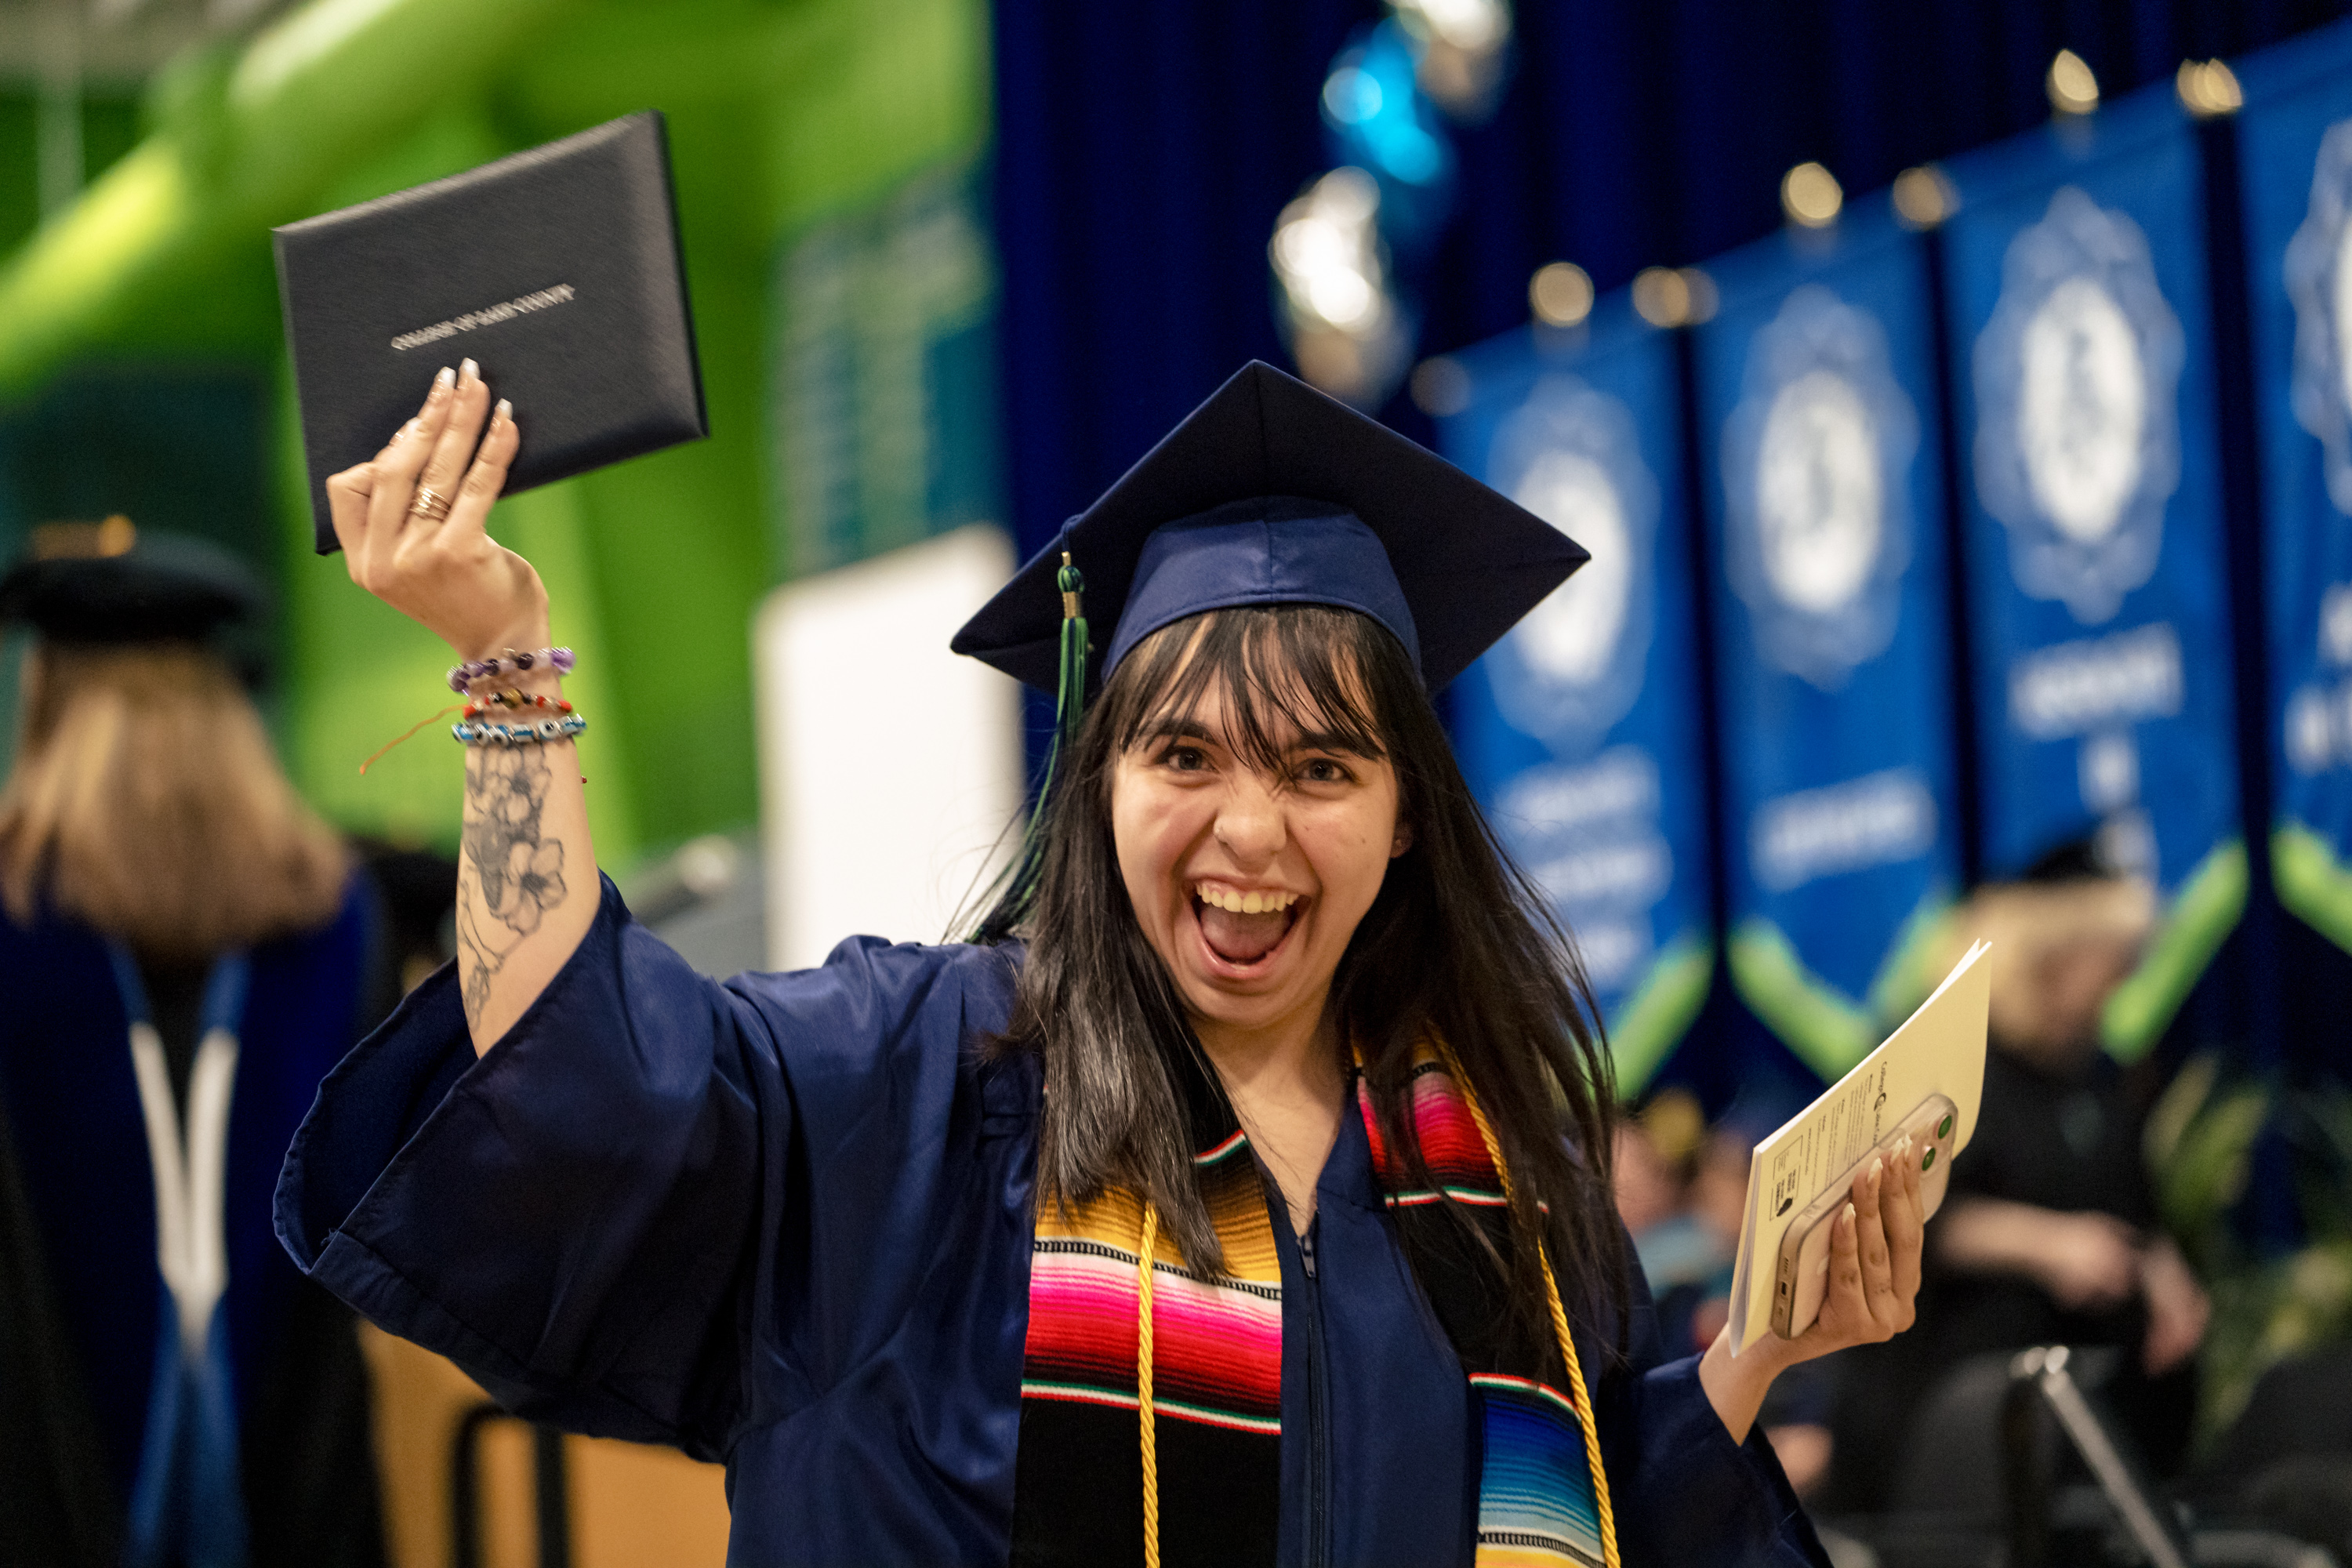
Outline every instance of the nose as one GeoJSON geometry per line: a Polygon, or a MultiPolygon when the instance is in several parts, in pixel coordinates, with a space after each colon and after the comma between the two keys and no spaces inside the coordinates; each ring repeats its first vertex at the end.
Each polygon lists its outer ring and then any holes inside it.
{"type": "Polygon", "coordinates": [[[1220,805],[1214,828],[1215,838],[1242,869],[1254,869],[1268,864],[1286,843],[1286,827],[1281,802],[1267,781],[1252,771],[1237,770],[1220,805]]]}

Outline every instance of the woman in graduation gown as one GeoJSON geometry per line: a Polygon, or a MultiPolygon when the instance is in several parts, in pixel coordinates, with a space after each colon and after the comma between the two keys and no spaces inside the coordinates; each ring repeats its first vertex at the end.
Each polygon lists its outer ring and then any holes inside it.
{"type": "Polygon", "coordinates": [[[271,1236],[271,1194],[283,1151],[326,1072],[359,1034],[370,912],[346,854],[286,782],[223,644],[262,615],[261,588],[233,557],[119,519],[36,529],[31,552],[0,579],[0,621],[34,628],[22,675],[17,752],[0,800],[0,1562],[64,1567],[381,1563],[364,1369],[349,1311],[292,1268],[271,1236]]]}
{"type": "MultiPolygon", "coordinates": [[[[1805,1338],[1662,1363],[1648,1296],[1607,1197],[1609,1076],[1571,951],[1495,846],[1454,766],[1427,699],[1584,558],[1563,535],[1425,452],[1267,366],[1253,363],[1188,418],[963,628],[955,646],[1061,696],[1063,724],[1041,826],[972,942],[926,948],[852,938],[815,971],[706,981],[637,925],[595,871],[569,740],[468,749],[457,958],[337,1070],[294,1145],[279,1191],[280,1236],[308,1271],[384,1327],[451,1354],[520,1414],[726,1461],[738,1563],[1793,1563],[1823,1558],[1753,1417],[1780,1367],[1903,1327],[1917,1281],[1916,1173],[1866,1175],[1837,1230],[1832,1300],[1805,1338]]],[[[555,693],[537,574],[482,531],[519,433],[468,364],[376,458],[328,484],[352,576],[530,696],[555,693]]]]}

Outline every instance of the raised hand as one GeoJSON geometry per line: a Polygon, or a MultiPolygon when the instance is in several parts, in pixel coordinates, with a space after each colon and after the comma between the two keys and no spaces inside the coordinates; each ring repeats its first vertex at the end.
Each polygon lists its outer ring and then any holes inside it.
{"type": "Polygon", "coordinates": [[[418,414],[370,461],[330,477],[326,484],[332,519],[353,582],[439,635],[463,658],[478,658],[510,647],[536,647],[546,642],[548,610],[545,590],[530,563],[488,537],[486,521],[520,445],[511,406],[502,401],[492,410],[489,390],[470,358],[457,371],[441,370],[418,414]]]}
{"type": "MultiPolygon", "coordinates": [[[[437,374],[422,408],[371,461],[333,476],[326,482],[333,521],[353,582],[440,636],[464,661],[550,643],[547,592],[530,563],[488,537],[486,521],[520,445],[510,405],[492,398],[473,360],[437,374]]],[[[459,990],[474,1046],[484,1052],[525,1012],[577,947],[596,911],[598,882],[575,748],[568,739],[541,743],[468,749],[457,906],[459,990]]],[[[546,665],[511,679],[520,688],[556,690],[557,671],[546,665]]]]}

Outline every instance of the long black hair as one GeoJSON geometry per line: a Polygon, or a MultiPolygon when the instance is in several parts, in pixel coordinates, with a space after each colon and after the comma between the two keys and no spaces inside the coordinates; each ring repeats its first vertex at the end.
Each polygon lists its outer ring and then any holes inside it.
{"type": "Polygon", "coordinates": [[[1412,836],[1340,958],[1328,1004],[1339,1037],[1360,1051],[1384,1143],[1402,1152],[1415,1186],[1433,1187],[1410,1115],[1408,1082],[1417,1044],[1443,1039],[1488,1117],[1515,1181],[1507,1261],[1459,1205],[1447,1198],[1522,1331],[1549,1342],[1549,1311],[1534,1238],[1545,1236],[1563,1297],[1579,1312],[1625,1301],[1623,1244],[1609,1193],[1612,1074],[1574,943],[1496,839],[1470,793],[1413,666],[1395,637],[1363,614],[1318,605],[1289,604],[1213,610],[1165,627],[1136,647],[1105,684],[1046,802],[1042,872],[1026,889],[1017,883],[982,920],[975,941],[1027,940],[1013,1015],[995,1048],[1038,1053],[1045,1084],[1038,1160],[1039,1203],[1082,1203],[1114,1186],[1145,1194],[1192,1267],[1221,1271],[1223,1252],[1196,1184],[1181,1073],[1196,1069],[1215,1085],[1169,973],[1146,940],[1124,888],[1112,832],[1111,784],[1119,756],[1150,734],[1188,718],[1212,689],[1223,693],[1226,743],[1248,764],[1281,773],[1287,738],[1303,733],[1395,768],[1401,820],[1412,836]]]}

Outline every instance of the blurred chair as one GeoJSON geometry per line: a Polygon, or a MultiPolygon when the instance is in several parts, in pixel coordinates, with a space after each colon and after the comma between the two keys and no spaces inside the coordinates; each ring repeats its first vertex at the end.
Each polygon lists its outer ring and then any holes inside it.
{"type": "MultiPolygon", "coordinates": [[[[483,1568],[482,1489],[483,1471],[482,1437],[494,1423],[516,1421],[495,1402],[484,1402],[463,1414],[453,1441],[449,1469],[450,1561],[454,1568],[483,1568]]],[[[538,1568],[572,1568],[570,1524],[570,1493],[562,1433],[544,1426],[530,1426],[532,1464],[531,1510],[538,1568]]]]}
{"type": "Polygon", "coordinates": [[[376,1441],[394,1568],[720,1568],[726,1557],[729,1520],[722,1469],[663,1448],[560,1435],[503,1415],[478,1384],[444,1358],[366,1325],[361,1334],[376,1386],[376,1441]]]}
{"type": "Polygon", "coordinates": [[[2221,1437],[2211,1458],[2200,1470],[2200,1491],[2243,1484],[2281,1460],[2323,1455],[2352,1458],[2352,1345],[2336,1345],[2283,1361],[2266,1370],[2254,1386],[2244,1409],[2221,1437]]]}
{"type": "MultiPolygon", "coordinates": [[[[2089,1351],[2035,1350],[1974,1356],[1953,1368],[1921,1402],[1899,1463],[1890,1514],[1840,1522],[1873,1549],[1883,1568],[1977,1568],[2148,1563],[2210,1568],[2336,1568],[2352,1544],[2352,1452],[2313,1454],[2297,1442],[2338,1440],[2352,1426],[2340,1384],[2333,1399],[2309,1389],[2289,1390],[2291,1369],[2272,1391],[2274,1408],[2291,1406],[2305,1419],[2296,1432],[2276,1429],[2241,1441],[2252,1479],[2214,1498],[2192,1516],[2154,1486],[2110,1415],[2095,1405],[2095,1389],[2112,1376],[2122,1352],[2105,1347],[2089,1351]]],[[[2277,1428],[2275,1418],[2250,1405],[2254,1422],[2277,1428]]]]}
{"type": "Polygon", "coordinates": [[[2280,1362],[2263,1373],[2241,1413],[2192,1478],[2197,1500],[2210,1512],[2257,1520],[2326,1547],[2341,1561],[2352,1562],[2352,1345],[2335,1345],[2280,1362]]]}
{"type": "Polygon", "coordinates": [[[1890,1500],[1891,1510],[1898,1513],[1951,1515],[1993,1528],[2004,1518],[2004,1475],[2000,1416],[2010,1384],[2011,1352],[2001,1352],[1973,1357],[1952,1369],[1920,1403],[1906,1443],[1890,1500]]]}

